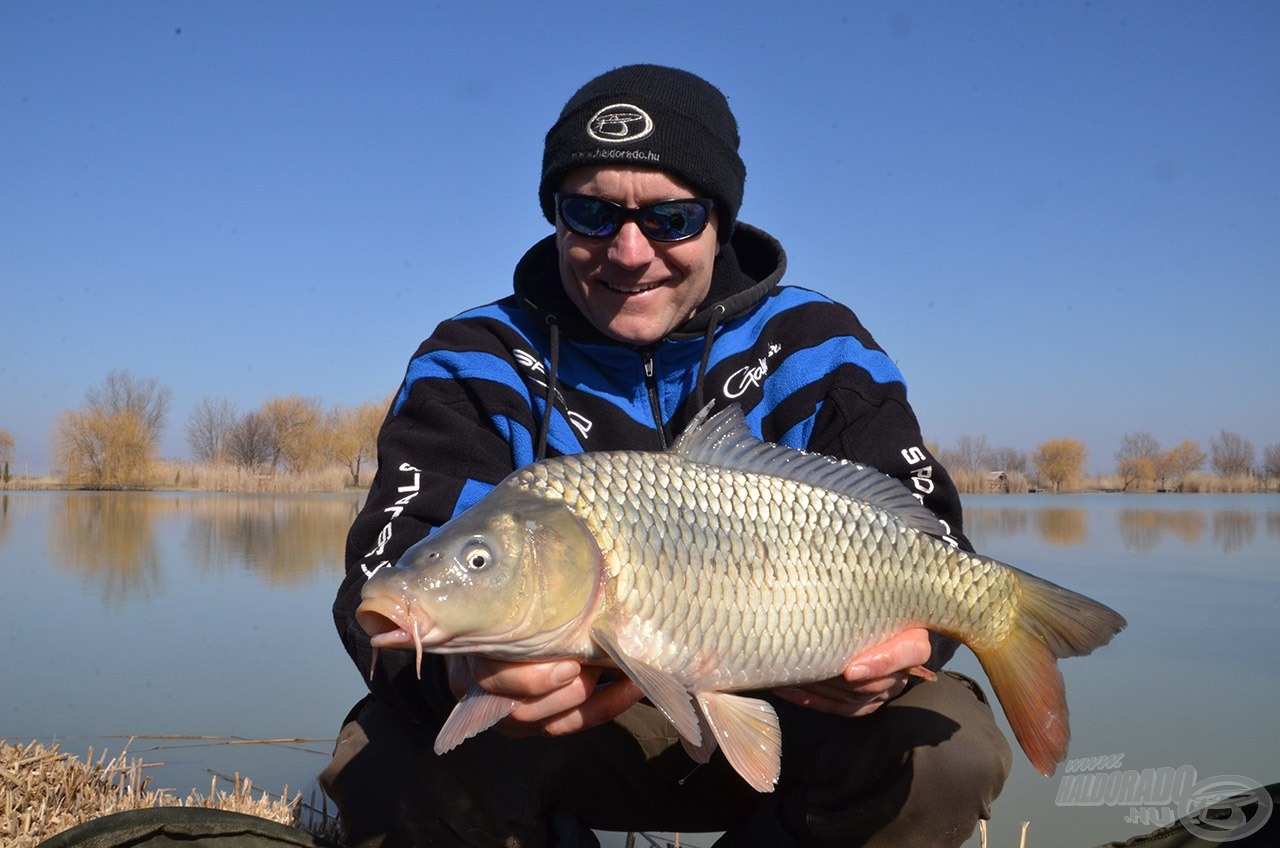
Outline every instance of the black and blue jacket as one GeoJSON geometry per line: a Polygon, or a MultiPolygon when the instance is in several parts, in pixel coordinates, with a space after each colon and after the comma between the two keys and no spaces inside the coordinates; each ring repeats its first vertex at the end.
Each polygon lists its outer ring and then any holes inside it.
{"type": "MultiPolygon", "coordinates": [[[[514,295],[443,321],[415,353],[378,437],[378,470],[346,544],[346,575],[334,606],[335,621],[346,647],[376,695],[416,715],[447,713],[453,703],[440,662],[416,679],[411,651],[380,651],[375,667],[368,638],[353,617],[364,581],[378,566],[394,562],[409,546],[481,498],[513,470],[541,458],[596,450],[665,449],[706,402],[741,404],[751,429],[764,440],[869,464],[903,481],[942,521],[940,529],[964,547],[959,497],[948,475],[926,447],[897,367],[848,308],[808,289],[779,285],[787,264],[781,245],[765,232],[741,223],[717,257],[709,296],[690,319],[668,338],[648,347],[630,347],[607,338],[586,322],[562,290],[553,235],[533,246],[516,267],[514,295]]],[[[938,642],[932,666],[942,664],[955,646],[938,642]]]]}

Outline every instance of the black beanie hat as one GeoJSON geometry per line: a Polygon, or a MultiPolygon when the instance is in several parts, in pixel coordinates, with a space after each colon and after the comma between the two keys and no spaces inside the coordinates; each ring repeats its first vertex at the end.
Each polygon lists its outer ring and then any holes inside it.
{"type": "Polygon", "coordinates": [[[674,175],[715,201],[718,212],[718,237],[723,243],[729,239],[742,201],[746,168],[738,154],[739,138],[737,124],[724,95],[714,86],[690,72],[656,65],[631,65],[608,71],[587,83],[569,100],[546,137],[539,197],[544,216],[554,225],[556,218],[553,195],[569,171],[588,165],[631,165],[664,171],[674,175]]]}

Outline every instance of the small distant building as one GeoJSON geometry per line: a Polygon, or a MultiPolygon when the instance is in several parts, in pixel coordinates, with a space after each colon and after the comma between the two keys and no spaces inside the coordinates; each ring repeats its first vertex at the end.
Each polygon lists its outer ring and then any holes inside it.
{"type": "Polygon", "coordinates": [[[1010,488],[1008,474],[1003,471],[993,471],[986,474],[986,487],[985,491],[988,493],[1001,493],[1005,494],[1010,493],[1010,488]]]}

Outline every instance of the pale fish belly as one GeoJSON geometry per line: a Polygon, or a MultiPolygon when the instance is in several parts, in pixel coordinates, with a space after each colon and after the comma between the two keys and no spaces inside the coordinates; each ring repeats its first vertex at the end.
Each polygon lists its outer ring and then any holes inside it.
{"type": "Polygon", "coordinates": [[[582,455],[563,491],[567,501],[585,521],[600,544],[610,576],[602,615],[610,619],[625,652],[672,675],[691,691],[756,690],[835,677],[856,653],[912,624],[980,627],[982,616],[962,608],[965,597],[979,598],[977,591],[967,591],[963,555],[944,543],[902,526],[893,516],[827,490],[787,480],[680,461],[664,454],[582,455]]]}

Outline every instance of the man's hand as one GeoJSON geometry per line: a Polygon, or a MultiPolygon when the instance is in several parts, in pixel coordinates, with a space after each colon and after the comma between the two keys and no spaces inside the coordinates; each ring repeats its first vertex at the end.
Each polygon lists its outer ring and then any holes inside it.
{"type": "Polygon", "coordinates": [[[842,676],[802,686],[775,690],[775,694],[787,701],[825,712],[848,717],[868,715],[898,695],[906,688],[910,674],[926,663],[931,655],[929,632],[922,628],[912,628],[860,653],[846,667],[842,676]]]}
{"type": "Polygon", "coordinates": [[[511,698],[520,702],[513,712],[494,726],[511,738],[538,735],[556,736],[571,734],[608,722],[640,700],[644,696],[635,685],[625,678],[598,686],[602,668],[582,666],[573,661],[535,662],[506,662],[479,657],[451,655],[447,657],[450,687],[458,697],[470,688],[473,682],[490,693],[511,698]]]}

